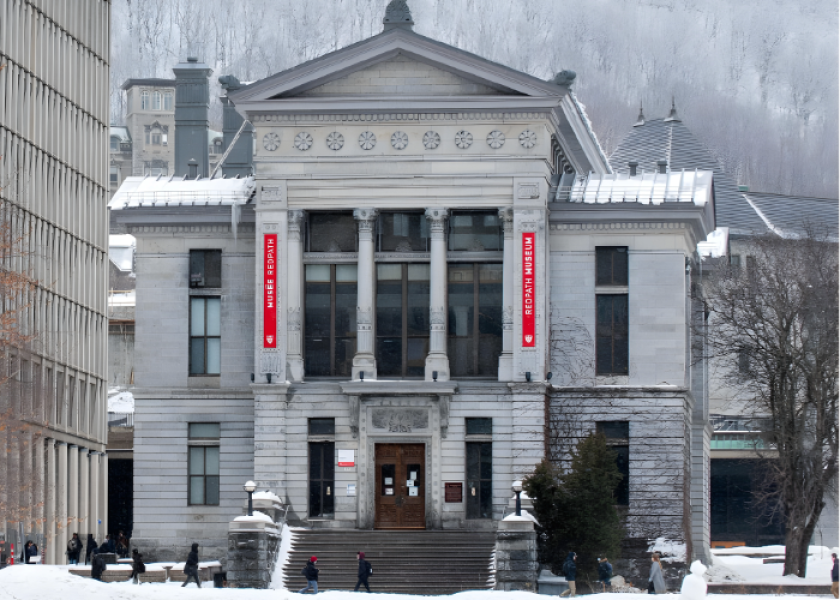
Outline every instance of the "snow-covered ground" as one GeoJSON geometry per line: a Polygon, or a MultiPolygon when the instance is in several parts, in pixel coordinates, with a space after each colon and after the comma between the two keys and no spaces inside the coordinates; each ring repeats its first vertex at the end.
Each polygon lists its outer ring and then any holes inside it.
{"type": "Polygon", "coordinates": [[[823,547],[812,546],[809,551],[806,578],[800,578],[796,576],[782,576],[783,564],[764,564],[763,559],[767,557],[784,557],[784,546],[767,546],[761,547],[714,549],[715,563],[707,573],[707,578],[712,582],[738,582],[789,585],[803,584],[830,585],[831,553],[839,551],[823,547]]]}

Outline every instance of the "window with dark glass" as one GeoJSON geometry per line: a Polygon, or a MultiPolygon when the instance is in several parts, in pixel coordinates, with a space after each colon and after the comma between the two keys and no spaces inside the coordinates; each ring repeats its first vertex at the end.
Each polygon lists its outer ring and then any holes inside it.
{"type": "Polygon", "coordinates": [[[334,473],[335,453],[334,442],[309,442],[309,518],[330,518],[334,516],[334,500],[335,490],[334,473]]]}
{"type": "Polygon", "coordinates": [[[352,213],[333,212],[327,213],[311,212],[308,216],[307,252],[354,252],[358,250],[357,239],[357,225],[352,213]]]}
{"type": "Polygon", "coordinates": [[[614,453],[617,467],[622,476],[614,491],[614,497],[617,505],[629,506],[629,422],[625,421],[596,422],[596,432],[604,435],[608,445],[614,453]]]}
{"type": "Polygon", "coordinates": [[[222,287],[221,279],[222,275],[222,261],[221,250],[190,250],[190,288],[218,288],[222,287]]]}
{"type": "Polygon", "coordinates": [[[467,519],[492,519],[492,442],[466,442],[467,504],[467,519]]]}
{"type": "Polygon", "coordinates": [[[628,286],[628,254],[627,247],[596,247],[596,286],[628,286]]]}
{"type": "Polygon", "coordinates": [[[492,435],[492,418],[466,418],[465,421],[466,436],[477,435],[492,435]]]}
{"type": "Polygon", "coordinates": [[[627,375],[629,346],[628,331],[628,294],[597,294],[596,299],[596,369],[597,375],[627,375]]]}
{"type": "Polygon", "coordinates": [[[378,250],[388,252],[429,252],[429,226],[424,212],[401,212],[389,213],[381,213],[378,222],[378,250]]]}
{"type": "Polygon", "coordinates": [[[220,423],[191,423],[188,430],[189,446],[189,505],[218,505],[220,493],[220,450],[219,446],[220,436],[220,423]]]}
{"type": "Polygon", "coordinates": [[[448,267],[448,352],[451,376],[498,376],[498,358],[501,353],[502,339],[502,279],[503,269],[501,264],[487,263],[450,263],[448,267]]]}
{"type": "Polygon", "coordinates": [[[430,314],[429,304],[430,286],[429,280],[430,269],[428,264],[377,264],[376,322],[376,349],[378,373],[383,376],[398,376],[419,377],[425,374],[425,362],[429,346],[430,314]]]}
{"type": "Polygon", "coordinates": [[[110,138],[110,150],[113,151],[119,151],[120,139],[121,138],[113,136],[111,137],[110,138]]]}
{"type": "Polygon", "coordinates": [[[453,251],[499,251],[503,249],[503,234],[497,211],[453,211],[449,219],[448,250],[453,251]]]}
{"type": "Polygon", "coordinates": [[[201,297],[190,297],[190,352],[189,369],[190,375],[218,375],[221,371],[221,322],[221,299],[217,297],[201,297]]]}
{"type": "Polygon", "coordinates": [[[308,424],[308,432],[309,436],[335,436],[335,418],[310,418],[308,424]]]}
{"type": "Polygon", "coordinates": [[[351,374],[352,362],[356,349],[356,328],[357,265],[306,265],[305,273],[304,346],[306,371],[309,376],[347,376],[351,374]]]}

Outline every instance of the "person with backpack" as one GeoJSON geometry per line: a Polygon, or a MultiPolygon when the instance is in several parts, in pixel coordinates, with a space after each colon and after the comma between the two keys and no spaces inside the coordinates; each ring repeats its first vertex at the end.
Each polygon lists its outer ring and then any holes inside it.
{"type": "Polygon", "coordinates": [[[32,564],[36,563],[34,559],[38,556],[38,548],[32,540],[27,540],[24,550],[24,564],[32,564]]]}
{"type": "Polygon", "coordinates": [[[143,557],[135,547],[132,552],[132,573],[131,578],[134,584],[140,584],[139,575],[145,573],[146,569],[143,559],[143,557]]]}
{"type": "Polygon", "coordinates": [[[107,568],[104,557],[103,558],[102,553],[100,550],[96,550],[93,552],[93,556],[91,572],[91,577],[96,580],[102,581],[102,574],[107,568]]]}
{"type": "Polygon", "coordinates": [[[307,586],[299,591],[299,593],[304,593],[312,587],[314,595],[318,593],[318,579],[319,569],[315,568],[318,560],[316,556],[312,556],[305,567],[302,569],[301,574],[306,578],[307,586]]]}
{"type": "Polygon", "coordinates": [[[191,580],[194,580],[199,589],[201,586],[198,576],[199,574],[198,543],[193,543],[184,568],[183,572],[187,576],[185,581],[181,587],[185,587],[191,580]]]}
{"type": "Polygon", "coordinates": [[[605,591],[606,593],[611,586],[611,580],[613,576],[613,568],[606,557],[599,559],[598,569],[599,581],[602,585],[604,593],[605,591]]]}
{"type": "Polygon", "coordinates": [[[77,565],[79,560],[81,550],[83,546],[81,541],[78,536],[78,533],[73,533],[71,539],[67,543],[67,548],[66,552],[68,559],[68,563],[71,565],[77,565]]]}
{"type": "Polygon", "coordinates": [[[568,595],[571,597],[576,597],[576,560],[577,556],[575,552],[570,551],[563,565],[563,571],[567,581],[569,588],[560,594],[561,597],[568,595]]]}
{"type": "Polygon", "coordinates": [[[360,586],[363,585],[369,594],[371,592],[368,581],[368,579],[372,574],[372,567],[370,563],[365,560],[365,553],[361,551],[357,553],[357,559],[359,564],[358,569],[358,579],[354,591],[359,591],[360,586]]]}
{"type": "Polygon", "coordinates": [[[94,535],[89,533],[87,538],[85,556],[85,564],[88,564],[90,562],[92,553],[99,547],[93,536],[94,535]]]}

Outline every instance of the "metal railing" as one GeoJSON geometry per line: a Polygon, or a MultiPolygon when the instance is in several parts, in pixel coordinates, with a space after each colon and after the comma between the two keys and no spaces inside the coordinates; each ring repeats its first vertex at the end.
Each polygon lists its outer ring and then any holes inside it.
{"type": "Polygon", "coordinates": [[[108,412],[108,427],[134,427],[134,413],[124,413],[108,412]]]}

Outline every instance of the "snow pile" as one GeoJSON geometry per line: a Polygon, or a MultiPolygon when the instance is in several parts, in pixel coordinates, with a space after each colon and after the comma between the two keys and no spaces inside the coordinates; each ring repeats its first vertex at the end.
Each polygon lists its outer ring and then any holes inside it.
{"type": "Polygon", "coordinates": [[[685,542],[679,542],[660,537],[655,540],[649,545],[648,552],[653,553],[658,553],[662,562],[674,563],[675,562],[685,562],[687,549],[685,542]]]}
{"type": "Polygon", "coordinates": [[[640,594],[644,592],[640,589],[634,587],[627,583],[623,576],[617,575],[610,580],[610,584],[612,593],[633,593],[640,594]]]}
{"type": "Polygon", "coordinates": [[[134,413],[135,409],[135,403],[133,395],[130,391],[122,391],[117,388],[113,388],[108,390],[108,412],[119,413],[134,413]]]}
{"type": "Polygon", "coordinates": [[[534,523],[538,525],[537,519],[526,510],[522,509],[521,512],[521,516],[518,516],[514,513],[505,517],[503,520],[511,522],[514,521],[521,522],[525,522],[529,521],[534,523]]]}
{"type": "Polygon", "coordinates": [[[705,600],[707,595],[707,583],[703,576],[708,569],[699,561],[694,561],[690,568],[691,573],[685,577],[682,584],[680,593],[682,600],[705,600]]]}
{"type": "Polygon", "coordinates": [[[252,516],[239,516],[234,519],[235,522],[263,522],[268,523],[273,525],[274,523],[273,519],[264,513],[255,509],[252,516]]]}
{"type": "Polygon", "coordinates": [[[256,492],[252,495],[254,500],[270,500],[278,503],[282,503],[281,502],[280,498],[275,494],[269,491],[263,492],[256,492]]]}
{"type": "Polygon", "coordinates": [[[784,554],[784,546],[767,546],[763,547],[744,547],[721,549],[714,549],[712,559],[714,564],[709,568],[705,576],[710,583],[757,583],[779,585],[830,585],[830,570],[832,565],[830,549],[818,546],[810,546],[805,579],[793,575],[782,576],[784,565],[779,563],[764,564],[763,559],[771,556],[784,554]]]}
{"type": "Polygon", "coordinates": [[[283,572],[289,562],[291,549],[292,545],[293,531],[288,525],[284,524],[281,534],[281,541],[270,585],[268,586],[272,589],[276,589],[286,591],[283,579],[283,572]]]}

